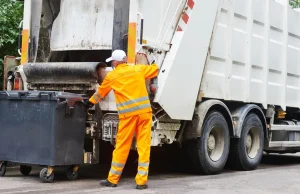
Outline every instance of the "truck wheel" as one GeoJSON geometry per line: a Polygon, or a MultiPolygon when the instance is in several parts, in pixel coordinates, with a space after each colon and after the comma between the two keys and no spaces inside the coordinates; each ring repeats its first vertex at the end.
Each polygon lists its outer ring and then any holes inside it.
{"type": "Polygon", "coordinates": [[[193,169],[196,169],[197,173],[200,172],[206,174],[216,174],[220,173],[223,169],[226,163],[228,157],[230,144],[230,138],[228,125],[223,115],[220,112],[214,111],[209,113],[204,122],[202,129],[202,134],[200,138],[195,141],[189,143],[187,148],[189,157],[192,159],[193,169]]]}
{"type": "Polygon", "coordinates": [[[54,176],[54,172],[52,172],[50,176],[47,176],[48,169],[47,168],[43,168],[40,172],[40,179],[42,183],[49,183],[53,182],[54,176]]]}
{"type": "Polygon", "coordinates": [[[1,165],[0,172],[0,177],[4,177],[6,173],[6,171],[7,163],[5,162],[1,165]]]}
{"type": "Polygon", "coordinates": [[[27,176],[29,175],[32,169],[32,167],[30,166],[21,165],[20,167],[20,171],[22,175],[27,176]]]}
{"type": "Polygon", "coordinates": [[[230,157],[230,161],[231,165],[234,169],[241,170],[252,170],[256,169],[260,162],[263,154],[264,137],[263,126],[261,121],[256,114],[250,113],[244,120],[241,133],[241,137],[238,139],[234,139],[231,145],[230,157]]]}

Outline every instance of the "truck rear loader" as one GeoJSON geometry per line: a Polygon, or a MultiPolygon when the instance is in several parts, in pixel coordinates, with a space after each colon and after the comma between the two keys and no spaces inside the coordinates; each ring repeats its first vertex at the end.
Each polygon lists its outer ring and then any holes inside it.
{"type": "MultiPolygon", "coordinates": [[[[159,77],[147,81],[153,112],[152,146],[157,147],[168,144],[180,144],[188,157],[185,158],[197,173],[212,174],[220,173],[227,162],[237,170],[255,170],[260,162],[264,151],[268,153],[294,153],[300,151],[300,27],[300,12],[290,7],[287,0],[129,0],[24,0],[24,15],[22,27],[21,65],[16,69],[14,79],[10,84],[14,90],[49,90],[70,92],[91,96],[104,79],[106,73],[113,70],[109,63],[107,68],[102,62],[116,49],[124,49],[128,54],[128,63],[133,65],[137,63],[150,64],[154,61],[160,68],[159,77]]],[[[99,163],[99,142],[110,142],[114,146],[118,125],[118,116],[113,91],[101,103],[91,110],[86,122],[86,135],[91,146],[85,150],[85,163],[99,163]]],[[[135,149],[134,140],[131,149],[135,149]]]]}

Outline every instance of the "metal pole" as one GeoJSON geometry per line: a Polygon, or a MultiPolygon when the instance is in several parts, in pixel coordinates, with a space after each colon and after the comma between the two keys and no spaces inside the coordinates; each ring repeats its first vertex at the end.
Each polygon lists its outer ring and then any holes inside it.
{"type": "Polygon", "coordinates": [[[127,56],[128,54],[127,62],[128,64],[133,65],[135,64],[136,46],[137,38],[137,29],[136,31],[137,24],[137,20],[138,4],[137,0],[130,0],[129,13],[129,18],[128,37],[128,51],[127,56]]]}
{"type": "Polygon", "coordinates": [[[32,1],[30,0],[25,0],[24,3],[24,8],[23,23],[22,40],[22,48],[21,61],[21,65],[26,64],[28,61],[28,54],[30,38],[30,33],[31,15],[31,9],[32,1]]]}

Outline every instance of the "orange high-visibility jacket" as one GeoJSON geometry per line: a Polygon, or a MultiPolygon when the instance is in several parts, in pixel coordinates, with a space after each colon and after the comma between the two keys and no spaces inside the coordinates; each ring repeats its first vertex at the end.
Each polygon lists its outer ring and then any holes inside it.
{"type": "Polygon", "coordinates": [[[136,65],[132,66],[125,64],[119,64],[115,70],[107,74],[102,84],[98,87],[98,91],[90,98],[90,102],[94,104],[99,103],[101,99],[105,98],[106,95],[113,89],[116,101],[116,104],[120,118],[123,118],[140,114],[148,112],[152,112],[147,90],[146,85],[146,79],[155,78],[158,74],[158,65],[136,65]]]}

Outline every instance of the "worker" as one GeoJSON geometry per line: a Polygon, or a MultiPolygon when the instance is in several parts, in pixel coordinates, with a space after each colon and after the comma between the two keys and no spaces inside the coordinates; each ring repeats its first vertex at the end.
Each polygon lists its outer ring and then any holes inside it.
{"type": "Polygon", "coordinates": [[[117,187],[118,182],[122,173],[124,167],[129,153],[134,135],[136,132],[137,149],[139,157],[138,160],[138,171],[135,179],[137,184],[136,189],[147,189],[148,174],[150,159],[151,136],[152,118],[152,110],[147,91],[145,79],[150,79],[156,77],[158,74],[158,66],[154,64],[152,65],[129,65],[126,63],[127,59],[125,52],[121,50],[115,50],[110,58],[106,59],[106,63],[112,61],[113,71],[108,73],[98,90],[88,101],[88,106],[91,107],[99,102],[112,90],[114,91],[119,118],[119,122],[118,131],[116,137],[116,145],[113,153],[113,157],[110,171],[107,179],[99,183],[103,186],[112,187],[117,187]]]}

